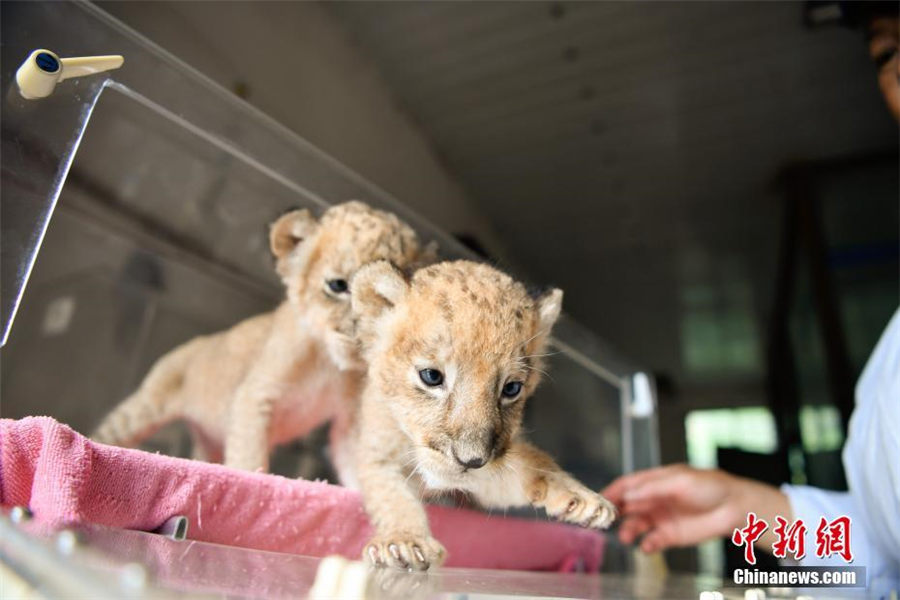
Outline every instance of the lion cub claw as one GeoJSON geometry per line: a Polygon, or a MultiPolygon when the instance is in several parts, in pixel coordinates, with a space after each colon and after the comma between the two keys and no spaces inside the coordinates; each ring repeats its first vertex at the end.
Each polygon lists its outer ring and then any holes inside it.
{"type": "Polygon", "coordinates": [[[603,496],[585,487],[575,480],[567,477],[555,477],[549,480],[544,479],[541,483],[546,489],[543,500],[534,504],[544,508],[549,515],[559,520],[580,525],[587,528],[606,529],[613,523],[616,517],[616,510],[614,505],[603,496]]]}
{"type": "Polygon", "coordinates": [[[405,533],[400,533],[392,535],[381,535],[374,538],[368,543],[363,552],[363,558],[375,567],[391,567],[399,569],[426,570],[431,566],[441,566],[446,555],[446,550],[436,539],[427,535],[416,535],[405,533]]]}

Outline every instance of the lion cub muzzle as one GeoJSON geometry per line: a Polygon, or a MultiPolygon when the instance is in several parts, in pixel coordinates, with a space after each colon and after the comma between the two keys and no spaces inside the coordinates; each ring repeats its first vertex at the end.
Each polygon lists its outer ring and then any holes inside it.
{"type": "Polygon", "coordinates": [[[481,468],[490,461],[495,451],[498,439],[496,431],[492,429],[482,429],[484,430],[467,432],[451,443],[451,453],[456,462],[464,468],[464,470],[481,468]]]}

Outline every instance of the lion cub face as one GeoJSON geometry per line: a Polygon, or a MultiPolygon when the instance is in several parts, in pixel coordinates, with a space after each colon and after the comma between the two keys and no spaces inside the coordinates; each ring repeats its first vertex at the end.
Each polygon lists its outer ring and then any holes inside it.
{"type": "Polygon", "coordinates": [[[530,297],[523,285],[489,266],[466,261],[438,263],[419,270],[407,281],[399,270],[384,262],[363,267],[354,280],[353,310],[359,320],[358,335],[369,364],[369,389],[384,410],[388,410],[412,444],[417,468],[427,484],[435,488],[461,486],[479,469],[496,468],[520,427],[525,401],[539,383],[541,359],[550,331],[561,310],[562,291],[555,289],[536,300],[530,297]]]}
{"type": "Polygon", "coordinates": [[[270,245],[277,262],[275,266],[287,289],[287,300],[301,309],[303,317],[302,325],[320,339],[334,363],[341,369],[362,368],[358,357],[357,346],[352,337],[353,323],[350,308],[350,280],[360,267],[375,260],[386,260],[402,267],[418,262],[426,262],[434,249],[423,250],[413,230],[392,214],[374,209],[361,202],[353,201],[331,207],[317,220],[305,209],[287,213],[272,224],[270,231],[270,245]]]}

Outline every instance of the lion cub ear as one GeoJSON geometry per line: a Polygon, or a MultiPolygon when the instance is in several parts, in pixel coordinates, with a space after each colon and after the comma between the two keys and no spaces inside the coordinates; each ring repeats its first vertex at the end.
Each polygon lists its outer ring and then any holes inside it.
{"type": "Polygon", "coordinates": [[[318,224],[308,209],[300,209],[284,214],[271,224],[269,236],[271,251],[275,258],[280,261],[289,254],[304,240],[314,233],[318,224]]]}
{"type": "Polygon", "coordinates": [[[378,324],[379,318],[391,310],[406,297],[409,290],[409,284],[403,273],[389,262],[381,260],[366,265],[357,271],[350,282],[351,296],[351,308],[356,324],[355,334],[364,353],[370,348],[379,335],[378,324]]]}
{"type": "Polygon", "coordinates": [[[350,287],[352,291],[351,300],[352,311],[357,317],[366,318],[377,318],[386,311],[391,309],[407,295],[409,284],[402,272],[388,261],[380,260],[368,264],[359,269],[352,279],[350,287]]]}
{"type": "Polygon", "coordinates": [[[548,336],[553,326],[559,318],[561,312],[563,293],[560,289],[554,288],[540,297],[537,301],[538,323],[539,330],[542,336],[548,336]]]}

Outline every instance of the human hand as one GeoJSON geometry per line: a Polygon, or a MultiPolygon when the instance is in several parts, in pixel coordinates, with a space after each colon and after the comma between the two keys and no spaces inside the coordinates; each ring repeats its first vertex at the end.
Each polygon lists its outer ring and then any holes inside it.
{"type": "MultiPolygon", "coordinates": [[[[776,514],[790,516],[789,500],[777,489],[761,483],[731,475],[720,470],[702,470],[682,465],[673,465],[647,470],[619,477],[601,493],[618,506],[622,520],[619,530],[620,541],[629,545],[642,535],[640,547],[643,552],[653,552],[675,546],[688,546],[717,537],[729,536],[734,529],[745,524],[747,513],[752,511],[771,522],[776,514]]],[[[771,534],[768,530],[764,538],[771,534]]]]}

